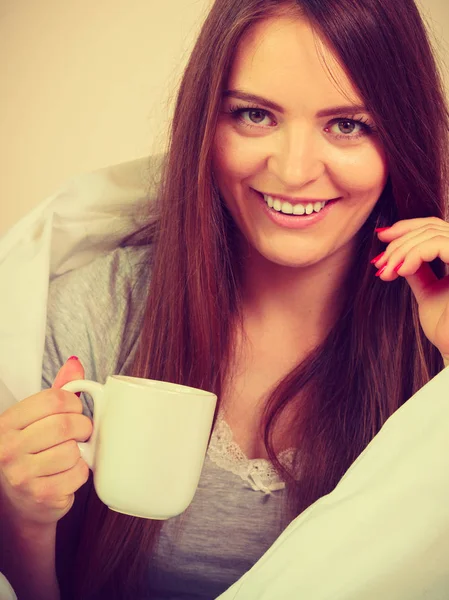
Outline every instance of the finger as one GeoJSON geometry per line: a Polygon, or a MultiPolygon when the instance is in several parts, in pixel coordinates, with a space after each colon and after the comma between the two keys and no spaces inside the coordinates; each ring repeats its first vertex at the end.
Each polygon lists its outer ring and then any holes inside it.
{"type": "Polygon", "coordinates": [[[64,472],[53,475],[41,477],[34,480],[31,484],[31,490],[37,501],[43,503],[55,498],[62,499],[75,493],[89,478],[89,469],[85,461],[80,457],[76,465],[64,472]]]}
{"type": "Polygon", "coordinates": [[[15,488],[23,488],[28,486],[32,480],[39,477],[48,476],[60,473],[70,469],[76,465],[80,457],[80,452],[76,442],[71,440],[52,448],[36,454],[29,454],[23,455],[12,464],[7,466],[4,471],[8,481],[15,488]]]}
{"type": "Polygon", "coordinates": [[[80,458],[80,450],[75,440],[68,441],[36,454],[28,455],[29,461],[29,469],[31,476],[35,477],[50,476],[69,470],[77,464],[80,458]]]}
{"type": "MultiPolygon", "coordinates": [[[[415,274],[423,263],[430,263],[439,257],[444,263],[449,263],[449,231],[444,235],[434,235],[430,237],[423,235],[404,244],[395,250],[387,260],[389,270],[397,269],[397,273],[403,276],[415,274]],[[401,268],[397,267],[402,263],[401,268]]],[[[434,280],[438,279],[434,276],[434,280]]]]}
{"type": "Polygon", "coordinates": [[[449,237],[449,224],[447,227],[433,226],[422,227],[418,229],[415,229],[405,234],[400,235],[393,239],[389,240],[382,240],[384,243],[388,244],[385,250],[385,254],[383,258],[386,259],[391,258],[394,253],[399,251],[406,252],[411,248],[425,240],[438,236],[444,236],[449,237]]]}
{"type": "Polygon", "coordinates": [[[53,383],[52,388],[59,388],[63,387],[67,383],[76,380],[85,379],[85,372],[83,366],[77,357],[70,357],[66,362],[61,368],[58,372],[53,383]]]}
{"type": "Polygon", "coordinates": [[[20,449],[21,453],[37,453],[63,443],[69,440],[81,441],[86,441],[92,435],[92,422],[87,416],[80,414],[60,414],[49,416],[32,424],[21,432],[20,449]]]}
{"type": "Polygon", "coordinates": [[[427,291],[431,285],[435,283],[438,280],[428,263],[423,263],[415,273],[411,275],[404,275],[419,305],[427,296],[427,291]]]}
{"type": "Polygon", "coordinates": [[[380,232],[376,232],[381,241],[389,242],[397,238],[410,232],[430,226],[435,227],[449,228],[449,223],[437,217],[426,217],[424,218],[416,218],[398,221],[388,228],[380,232]]]}
{"type": "Polygon", "coordinates": [[[386,267],[382,273],[384,279],[390,275],[396,277],[394,270],[402,263],[399,271],[397,271],[400,275],[413,274],[418,270],[423,262],[430,262],[439,257],[444,262],[449,263],[449,228],[445,231],[430,228],[409,234],[391,242],[381,256],[374,264],[378,269],[386,267]]]}
{"type": "Polygon", "coordinates": [[[83,406],[81,401],[74,393],[64,390],[49,389],[38,393],[15,404],[0,415],[0,436],[2,431],[15,430],[23,430],[32,424],[53,414],[76,413],[82,414],[83,406]]]}

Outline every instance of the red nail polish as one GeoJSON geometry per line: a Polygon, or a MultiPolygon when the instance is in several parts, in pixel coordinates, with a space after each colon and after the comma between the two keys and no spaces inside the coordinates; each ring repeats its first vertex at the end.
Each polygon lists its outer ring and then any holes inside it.
{"type": "Polygon", "coordinates": [[[382,228],[379,228],[375,229],[375,232],[380,232],[385,231],[391,228],[392,227],[386,227],[382,228]]]}
{"type": "Polygon", "coordinates": [[[385,255],[385,252],[382,252],[381,254],[377,256],[369,262],[371,262],[371,264],[374,264],[379,260],[385,255]]]}
{"type": "Polygon", "coordinates": [[[395,267],[394,270],[396,273],[399,270],[404,263],[406,261],[403,261],[395,267]]]}
{"type": "Polygon", "coordinates": [[[72,356],[68,358],[67,361],[72,360],[79,360],[77,356],[72,356]]]}
{"type": "Polygon", "coordinates": [[[378,277],[384,272],[387,267],[387,265],[386,265],[376,273],[377,278],[378,277]]]}

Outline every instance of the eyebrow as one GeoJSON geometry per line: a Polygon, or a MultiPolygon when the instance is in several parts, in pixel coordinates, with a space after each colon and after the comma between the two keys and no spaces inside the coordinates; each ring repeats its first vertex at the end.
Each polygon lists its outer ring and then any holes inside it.
{"type": "MultiPolygon", "coordinates": [[[[223,97],[231,97],[238,98],[245,101],[264,105],[266,107],[281,113],[283,114],[284,110],[281,106],[274,102],[257,95],[244,92],[240,90],[226,90],[223,95],[223,97]]],[[[369,113],[368,109],[365,106],[357,104],[353,104],[351,105],[345,105],[327,108],[320,111],[316,115],[318,118],[332,116],[350,111],[356,113],[369,113]]]]}

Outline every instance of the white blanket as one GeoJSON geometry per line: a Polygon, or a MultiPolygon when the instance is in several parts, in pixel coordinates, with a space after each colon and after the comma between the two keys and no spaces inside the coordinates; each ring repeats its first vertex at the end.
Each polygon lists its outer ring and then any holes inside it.
{"type": "MultiPolygon", "coordinates": [[[[317,501],[291,524],[256,565],[225,593],[220,596],[220,600],[444,600],[449,598],[449,401],[449,371],[446,367],[388,420],[381,431],[351,467],[333,492],[317,501]]],[[[143,207],[156,188],[149,174],[159,172],[161,157],[141,159],[74,178],[12,228],[0,241],[0,410],[40,390],[48,284],[52,277],[85,264],[101,253],[116,248],[124,236],[136,227],[143,207]]],[[[2,582],[0,576],[0,599],[13,597],[2,582]]]]}
{"type": "Polygon", "coordinates": [[[0,280],[1,284],[0,305],[0,379],[0,413],[15,399],[20,400],[40,390],[48,289],[49,282],[54,277],[88,263],[100,254],[114,249],[140,222],[148,200],[155,191],[163,157],[144,158],[74,177],[22,219],[0,239],[0,280]]]}
{"type": "Polygon", "coordinates": [[[449,439],[449,369],[445,368],[418,392],[390,418],[365,450],[351,466],[332,493],[321,498],[295,519],[254,567],[226,592],[220,596],[221,600],[447,600],[449,596],[449,439]]]}

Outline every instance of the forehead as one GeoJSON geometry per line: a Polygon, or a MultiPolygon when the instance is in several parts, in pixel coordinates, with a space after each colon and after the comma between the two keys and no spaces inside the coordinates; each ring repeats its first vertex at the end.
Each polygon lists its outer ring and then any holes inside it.
{"type": "Polygon", "coordinates": [[[304,102],[304,108],[318,109],[326,106],[350,102],[361,103],[360,95],[328,44],[320,38],[305,19],[284,16],[267,19],[254,25],[244,36],[240,42],[232,65],[228,82],[228,89],[243,89],[278,102],[288,110],[292,106],[298,106],[298,102],[304,102]]]}

